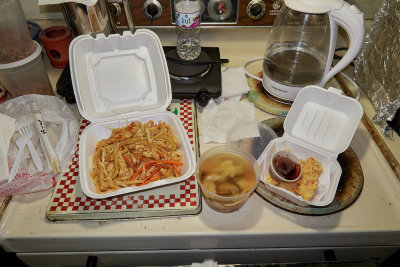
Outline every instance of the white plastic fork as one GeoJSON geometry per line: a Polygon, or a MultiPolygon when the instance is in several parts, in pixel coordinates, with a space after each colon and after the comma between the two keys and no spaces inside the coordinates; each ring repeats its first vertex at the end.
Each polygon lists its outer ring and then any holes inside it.
{"type": "Polygon", "coordinates": [[[20,162],[23,155],[24,149],[27,143],[31,138],[32,136],[32,132],[30,131],[19,136],[17,140],[16,141],[17,147],[18,145],[19,150],[16,157],[12,167],[8,181],[10,183],[14,178],[19,168],[20,162]]]}
{"type": "MultiPolygon", "coordinates": [[[[30,138],[27,144],[27,145],[29,149],[31,157],[38,171],[43,171],[43,168],[42,163],[36,149],[35,148],[30,138]]],[[[19,132],[21,135],[27,132],[31,132],[29,125],[20,129],[19,132]]]]}

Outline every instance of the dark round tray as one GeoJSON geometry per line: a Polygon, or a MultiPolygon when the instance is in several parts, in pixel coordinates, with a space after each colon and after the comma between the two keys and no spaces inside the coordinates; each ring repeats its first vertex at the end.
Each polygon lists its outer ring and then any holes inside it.
{"type": "MultiPolygon", "coordinates": [[[[342,173],[335,197],[332,203],[324,207],[306,206],[300,206],[284,198],[269,191],[263,182],[260,183],[256,191],[262,197],[269,202],[278,207],[291,212],[307,215],[325,215],[334,213],[343,210],[354,202],[361,192],[364,182],[364,178],[360,162],[353,149],[350,146],[346,151],[340,154],[337,159],[342,169],[342,173]]],[[[277,133],[278,137],[282,136],[284,132],[283,126],[284,118],[274,118],[261,122],[272,128],[277,133]]]]}

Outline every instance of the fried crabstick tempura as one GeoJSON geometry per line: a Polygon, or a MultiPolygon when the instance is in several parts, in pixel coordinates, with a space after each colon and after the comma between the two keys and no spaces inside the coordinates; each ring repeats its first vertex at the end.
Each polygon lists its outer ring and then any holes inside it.
{"type": "Polygon", "coordinates": [[[323,170],[322,164],[318,161],[312,157],[310,157],[305,160],[300,160],[302,167],[303,173],[302,171],[302,176],[298,181],[294,182],[286,182],[278,181],[273,178],[268,171],[267,174],[267,182],[273,185],[281,187],[298,195],[303,197],[306,201],[311,201],[314,196],[316,191],[318,188],[318,179],[323,170]]]}
{"type": "Polygon", "coordinates": [[[112,129],[111,137],[99,141],[96,145],[96,151],[92,159],[93,170],[90,174],[95,184],[98,193],[103,193],[130,186],[141,186],[160,179],[172,178],[180,176],[180,172],[182,165],[182,153],[179,149],[180,143],[168,125],[163,122],[156,124],[152,121],[145,123],[134,121],[128,125],[120,128],[112,129]]]}

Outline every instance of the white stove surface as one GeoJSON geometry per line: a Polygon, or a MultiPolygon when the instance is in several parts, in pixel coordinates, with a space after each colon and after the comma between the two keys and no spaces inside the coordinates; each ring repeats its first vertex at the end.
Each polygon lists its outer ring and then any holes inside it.
{"type": "MultiPolygon", "coordinates": [[[[309,216],[294,214],[273,206],[255,193],[242,209],[230,214],[218,213],[210,209],[203,200],[203,210],[196,216],[158,218],[135,220],[83,221],[59,222],[51,222],[46,219],[46,209],[52,190],[31,194],[14,196],[0,222],[0,244],[6,251],[23,253],[114,251],[131,251],[142,252],[184,250],[198,251],[205,249],[222,249],[293,248],[391,246],[400,247],[400,183],[367,130],[361,122],[351,144],[360,161],[364,175],[364,186],[358,199],[349,207],[339,213],[323,216],[309,216]]],[[[203,45],[220,47],[221,57],[230,59],[230,67],[237,67],[252,58],[262,56],[264,48],[263,44],[265,29],[252,30],[251,34],[244,30],[240,30],[240,39],[232,35],[218,35],[216,30],[211,30],[203,39],[203,45]]],[[[174,38],[161,32],[160,36],[165,45],[170,45],[174,38]]],[[[272,116],[257,110],[257,118],[260,122],[272,116]]],[[[211,146],[202,144],[201,151],[211,146]]]]}

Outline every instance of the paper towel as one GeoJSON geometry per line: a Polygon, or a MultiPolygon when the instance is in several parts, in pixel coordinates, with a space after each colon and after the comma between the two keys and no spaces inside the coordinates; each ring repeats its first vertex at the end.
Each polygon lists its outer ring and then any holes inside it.
{"type": "Polygon", "coordinates": [[[222,81],[222,91],[221,95],[216,102],[222,102],[223,99],[229,98],[233,98],[240,99],[241,96],[249,91],[249,87],[243,66],[238,68],[228,68],[221,73],[222,81]]]}
{"type": "MultiPolygon", "coordinates": [[[[255,110],[254,106],[252,103],[241,101],[240,102],[229,100],[224,101],[218,104],[212,98],[207,105],[203,110],[202,115],[202,131],[203,143],[207,143],[213,141],[219,143],[226,143],[226,135],[227,131],[235,124],[241,121],[245,121],[252,120],[256,121],[255,110]]],[[[250,132],[248,134],[254,136],[254,133],[250,132]]]]}
{"type": "Polygon", "coordinates": [[[217,262],[213,261],[212,259],[209,259],[205,260],[205,261],[201,263],[197,263],[197,262],[192,263],[191,267],[217,267],[219,266],[217,262]]]}

